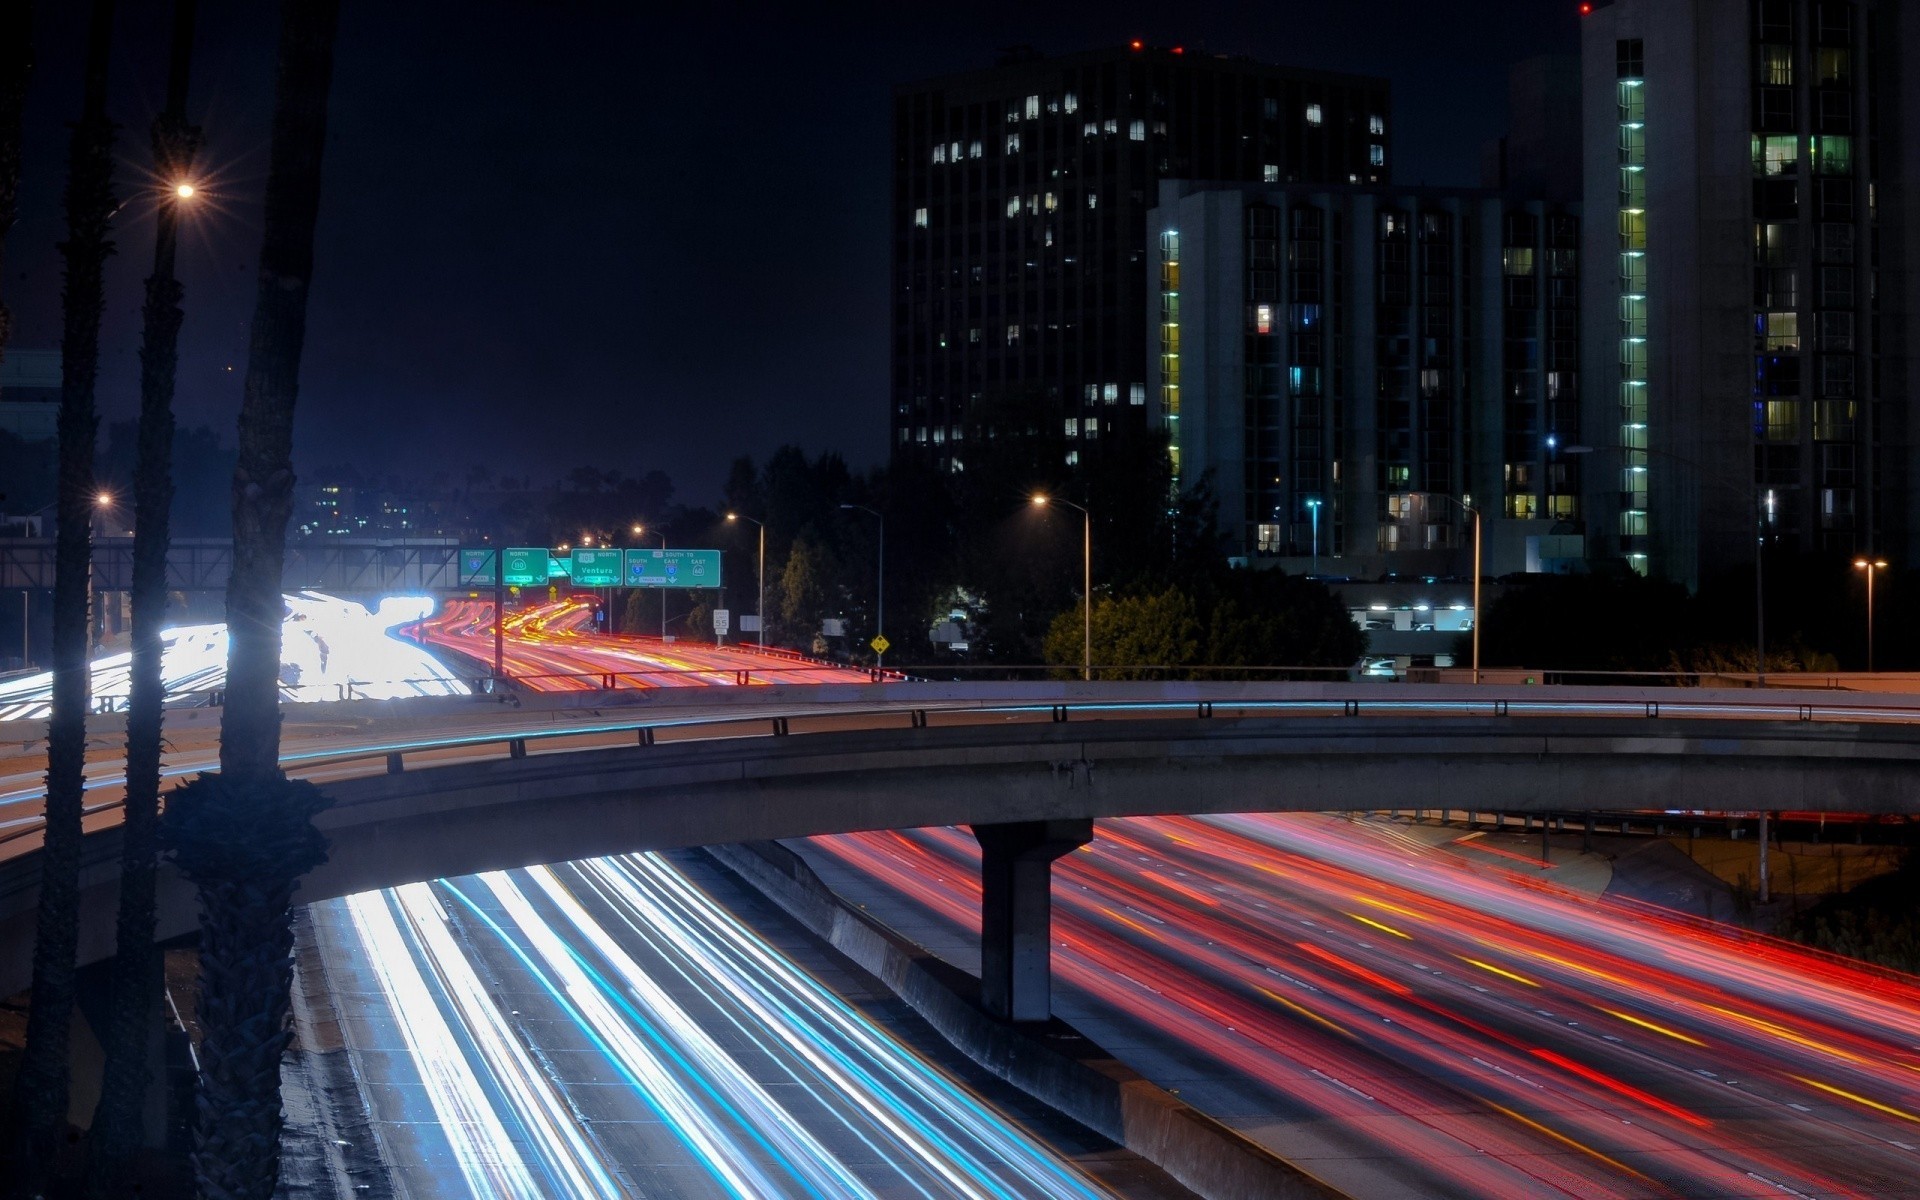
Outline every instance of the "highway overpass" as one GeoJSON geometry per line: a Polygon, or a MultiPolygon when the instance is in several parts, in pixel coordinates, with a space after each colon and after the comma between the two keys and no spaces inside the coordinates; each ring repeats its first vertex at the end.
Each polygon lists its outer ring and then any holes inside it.
{"type": "MultiPolygon", "coordinates": [[[[288,742],[288,770],[323,783],[335,804],[318,821],[333,845],[329,862],[305,879],[299,898],[311,900],[438,877],[638,850],[916,826],[967,825],[983,833],[1006,966],[996,1005],[1019,1017],[1045,1011],[1045,861],[1083,839],[1091,818],[1159,814],[1443,808],[1515,811],[1711,808],[1919,813],[1920,706],[1903,697],[1709,690],[1205,683],[1075,684],[896,684],[718,690],[706,703],[619,707],[503,711],[470,703],[447,720],[383,737],[384,721],[288,742]]],[[[31,821],[13,815],[0,861],[0,995],[27,985],[38,870],[31,821]]],[[[117,848],[107,787],[85,853],[82,962],[110,955],[117,848]]],[[[161,937],[190,933],[196,920],[190,887],[166,871],[160,905],[161,937]]],[[[175,758],[168,769],[183,774],[213,761],[211,746],[175,758]]]]}

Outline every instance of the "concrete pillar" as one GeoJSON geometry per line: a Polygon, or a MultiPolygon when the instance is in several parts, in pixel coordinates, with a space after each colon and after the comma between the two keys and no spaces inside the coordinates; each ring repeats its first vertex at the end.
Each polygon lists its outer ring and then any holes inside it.
{"type": "Polygon", "coordinates": [[[1050,877],[1052,861],[1092,840],[1091,819],[1012,822],[972,826],[972,831],[982,849],[981,997],[984,1006],[993,1016],[1012,1021],[1044,1021],[1050,1018],[1050,877]]]}

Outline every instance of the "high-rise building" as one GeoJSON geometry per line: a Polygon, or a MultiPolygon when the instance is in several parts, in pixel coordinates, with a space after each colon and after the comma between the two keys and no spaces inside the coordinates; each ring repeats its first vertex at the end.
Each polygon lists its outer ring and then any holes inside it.
{"type": "Polygon", "coordinates": [[[5,359],[0,359],[0,430],[26,441],[52,440],[57,434],[56,423],[62,380],[61,353],[56,350],[26,350],[15,348],[6,351],[5,359]]]}
{"type": "Polygon", "coordinates": [[[1384,80],[1271,66],[1247,59],[1138,43],[1053,58],[1015,52],[994,68],[901,87],[894,100],[892,443],[896,455],[922,455],[943,469],[965,469],[965,436],[999,433],[995,426],[1062,422],[1077,446],[1125,423],[1178,422],[1179,389],[1149,388],[1149,361],[1165,353],[1142,318],[1153,262],[1147,218],[1159,180],[1374,183],[1390,180],[1389,88],[1384,80]]]}
{"type": "Polygon", "coordinates": [[[1909,0],[1620,0],[1596,5],[1583,27],[1585,423],[1590,550],[1622,556],[1636,568],[1691,583],[1753,560],[1757,540],[1802,550],[1894,554],[1911,565],[1919,526],[1913,466],[1920,234],[1920,7],[1909,0]]]}
{"type": "Polygon", "coordinates": [[[1482,512],[1487,574],[1562,569],[1580,556],[1578,457],[1560,452],[1579,438],[1579,206],[1510,192],[1371,186],[1202,185],[1166,180],[1149,222],[1157,237],[1159,297],[1147,304],[1170,351],[1154,363],[1149,388],[1181,394],[1172,432],[1182,484],[1208,479],[1231,553],[1341,575],[1466,575],[1472,507],[1482,512]]]}

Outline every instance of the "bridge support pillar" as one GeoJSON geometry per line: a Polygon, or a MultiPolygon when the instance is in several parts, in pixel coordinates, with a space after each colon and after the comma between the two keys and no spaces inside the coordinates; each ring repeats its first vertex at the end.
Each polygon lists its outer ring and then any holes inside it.
{"type": "Polygon", "coordinates": [[[1050,1019],[1050,863],[1093,839],[1091,819],[1011,822],[972,826],[972,831],[982,849],[981,995],[984,1006],[993,1016],[1012,1021],[1044,1021],[1050,1019]]]}

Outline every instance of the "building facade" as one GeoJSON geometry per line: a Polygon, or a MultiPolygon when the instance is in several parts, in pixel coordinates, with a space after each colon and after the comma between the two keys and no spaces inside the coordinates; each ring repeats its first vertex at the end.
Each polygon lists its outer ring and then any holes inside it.
{"type": "Polygon", "coordinates": [[[1586,495],[1594,553],[1622,557],[1637,569],[1693,583],[1753,560],[1757,541],[1807,551],[1890,554],[1914,561],[1913,384],[1916,380],[1916,155],[1920,155],[1915,53],[1920,7],[1900,0],[1619,0],[1596,6],[1583,26],[1585,376],[1588,386],[1584,440],[1593,450],[1586,495]]]}
{"type": "Polygon", "coordinates": [[[965,469],[965,437],[993,436],[996,424],[1062,423],[1077,446],[1120,424],[1159,421],[1159,394],[1149,386],[1149,361],[1159,353],[1138,316],[1148,299],[1149,213],[1159,180],[1171,178],[1256,182],[1382,183],[1390,179],[1389,94],[1385,80],[1268,66],[1246,59],[1136,44],[1053,58],[1014,53],[993,69],[901,87],[894,100],[892,443],[895,456],[921,456],[945,470],[965,469]]]}
{"type": "Polygon", "coordinates": [[[1488,574],[1555,568],[1580,554],[1580,456],[1563,453],[1580,428],[1579,205],[1487,191],[1414,188],[1210,185],[1168,180],[1150,217],[1157,259],[1148,271],[1150,335],[1160,344],[1148,382],[1171,438],[1181,486],[1207,481],[1218,503],[1221,530],[1238,556],[1284,558],[1290,568],[1371,577],[1387,572],[1449,575],[1469,572],[1470,507],[1483,513],[1488,574]]]}
{"type": "Polygon", "coordinates": [[[59,351],[10,349],[0,361],[0,430],[28,442],[54,439],[57,434],[57,415],[62,383],[62,359],[59,351]]]}

